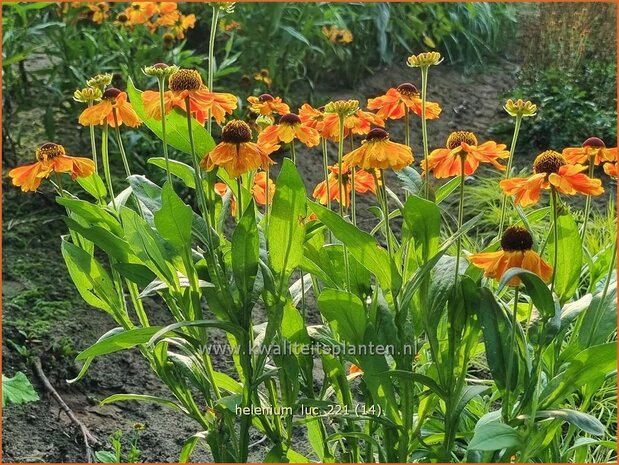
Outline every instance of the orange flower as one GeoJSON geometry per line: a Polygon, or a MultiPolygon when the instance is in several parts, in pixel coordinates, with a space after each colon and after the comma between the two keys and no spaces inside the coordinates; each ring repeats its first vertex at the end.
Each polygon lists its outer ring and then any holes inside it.
{"type": "Polygon", "coordinates": [[[131,127],[136,127],[140,125],[141,121],[127,100],[127,94],[115,88],[110,87],[102,94],[102,101],[84,110],[79,117],[79,123],[84,126],[95,125],[103,125],[105,122],[112,127],[116,127],[116,124],[120,125],[125,124],[131,127]]]}
{"type": "Polygon", "coordinates": [[[318,131],[308,126],[303,125],[299,116],[292,113],[287,113],[280,118],[279,124],[266,127],[260,134],[258,138],[258,144],[273,145],[279,142],[289,143],[297,139],[308,147],[312,147],[318,145],[320,138],[318,131]]]}
{"type": "MultiPolygon", "coordinates": [[[[209,110],[217,123],[222,123],[226,114],[232,113],[237,106],[237,99],[234,95],[227,93],[218,93],[210,92],[203,84],[200,74],[196,70],[180,69],[169,77],[169,91],[164,92],[164,108],[167,115],[175,106],[186,112],[186,99],[189,98],[190,113],[203,125],[205,121],[209,110]]],[[[159,91],[143,91],[142,97],[146,114],[150,117],[159,120],[161,119],[161,113],[159,91]]]]}
{"type": "Polygon", "coordinates": [[[603,165],[604,171],[608,176],[615,178],[617,178],[617,171],[616,162],[611,162],[613,163],[606,163],[603,165]]]}
{"type": "Polygon", "coordinates": [[[326,116],[324,112],[324,107],[316,108],[312,107],[309,103],[304,103],[299,110],[299,116],[301,120],[302,124],[317,130],[320,132],[321,131],[322,123],[326,116]]]}
{"type": "Polygon", "coordinates": [[[180,15],[176,21],[173,24],[169,31],[169,33],[173,34],[176,39],[181,39],[185,38],[186,31],[191,28],[195,27],[196,17],[193,13],[189,15],[180,15]]]}
{"type": "MultiPolygon", "coordinates": [[[[408,83],[404,83],[395,88],[390,88],[384,95],[368,100],[368,109],[373,110],[378,110],[377,115],[384,119],[398,119],[404,117],[406,108],[410,111],[421,117],[422,115],[422,100],[417,89],[413,84],[408,83]]],[[[426,119],[437,119],[441,113],[441,109],[438,103],[430,102],[426,101],[426,119]]]]}
{"type": "Polygon", "coordinates": [[[236,178],[243,174],[261,167],[266,170],[270,164],[274,163],[269,157],[269,150],[274,151],[280,146],[271,146],[267,149],[260,144],[251,143],[252,135],[250,127],[245,122],[238,120],[232,120],[225,125],[222,131],[222,142],[217,145],[211,152],[204,157],[200,163],[202,167],[209,171],[213,170],[217,166],[223,167],[230,176],[236,178]]]}
{"type": "MultiPolygon", "coordinates": [[[[531,234],[524,228],[517,226],[513,226],[506,229],[501,239],[501,251],[485,253],[474,254],[469,257],[469,261],[474,265],[485,270],[485,276],[499,281],[508,269],[512,268],[522,268],[532,272],[539,276],[544,282],[549,282],[553,272],[552,267],[541,258],[532,248],[533,242],[531,234]]],[[[520,285],[521,281],[519,277],[515,277],[509,280],[508,285],[512,286],[516,286],[520,285]]]]}
{"type": "Polygon", "coordinates": [[[524,207],[538,202],[541,190],[553,187],[560,193],[571,195],[578,193],[589,195],[600,195],[605,191],[601,186],[601,181],[597,179],[592,179],[582,172],[588,168],[580,164],[568,165],[564,157],[556,151],[548,150],[537,156],[533,166],[534,174],[526,178],[512,178],[501,181],[500,186],[506,194],[515,196],[514,202],[524,207]]]}
{"type": "Polygon", "coordinates": [[[66,156],[64,147],[58,144],[52,143],[45,143],[36,150],[35,155],[37,161],[33,164],[18,167],[13,169],[9,172],[9,176],[12,180],[13,185],[20,187],[23,192],[36,191],[43,179],[48,177],[52,172],[61,173],[67,172],[71,174],[73,180],[78,177],[87,177],[94,173],[95,169],[94,162],[87,158],[66,156]]]}
{"type": "Polygon", "coordinates": [[[349,375],[355,374],[358,373],[363,373],[363,370],[355,364],[351,364],[349,368],[349,375]]]}
{"type": "Polygon", "coordinates": [[[267,197],[267,171],[260,171],[255,175],[254,180],[254,184],[251,190],[253,196],[257,204],[262,205],[271,204],[275,191],[275,184],[269,177],[268,186],[268,200],[267,197]]]}
{"type": "MultiPolygon", "coordinates": [[[[312,194],[321,204],[326,205],[332,201],[339,202],[340,198],[339,183],[339,169],[337,165],[329,166],[330,173],[326,181],[323,181],[317,185],[312,194]]],[[[362,170],[355,170],[355,191],[359,193],[365,193],[369,191],[375,194],[376,190],[374,176],[366,171],[362,170]]],[[[349,166],[343,163],[342,170],[342,181],[344,193],[343,207],[347,209],[350,203],[352,188],[352,180],[350,173],[349,166]]]]}
{"type": "MultiPolygon", "coordinates": [[[[384,127],[385,124],[382,118],[376,114],[358,109],[354,113],[344,117],[344,136],[347,137],[352,133],[358,135],[365,135],[369,133],[372,126],[384,127]]],[[[323,137],[328,138],[336,142],[339,141],[339,116],[334,113],[327,113],[325,116],[319,128],[320,133],[323,137]]]]}
{"type": "Polygon", "coordinates": [[[361,146],[344,156],[342,160],[350,166],[356,166],[363,169],[382,169],[391,168],[397,171],[411,164],[414,160],[410,147],[390,141],[388,133],[384,129],[378,128],[370,130],[361,146]]]}
{"type": "Polygon", "coordinates": [[[479,145],[476,137],[473,132],[459,131],[450,133],[446,143],[446,148],[437,149],[432,151],[427,160],[427,167],[425,160],[422,163],[422,169],[432,171],[436,178],[445,178],[460,175],[462,174],[462,159],[464,159],[464,175],[472,175],[477,169],[480,163],[489,163],[499,170],[503,170],[506,168],[497,161],[509,157],[509,151],[506,150],[506,145],[490,141],[485,142],[479,145]]]}
{"type": "Polygon", "coordinates": [[[617,147],[613,148],[607,148],[604,142],[600,139],[596,137],[591,137],[584,141],[581,147],[575,147],[565,148],[562,153],[568,164],[580,164],[593,162],[594,165],[599,165],[605,162],[612,162],[617,160],[617,147]]]}
{"type": "Polygon", "coordinates": [[[130,25],[137,25],[146,23],[151,17],[157,13],[157,5],[153,2],[132,2],[130,6],[125,10],[125,13],[129,19],[130,25]]]}
{"type": "Polygon", "coordinates": [[[103,23],[109,16],[109,6],[107,2],[99,2],[95,3],[88,3],[87,5],[88,9],[93,13],[91,19],[93,23],[99,24],[103,23]]]}
{"type": "MultiPolygon", "coordinates": [[[[254,184],[251,190],[253,197],[258,205],[266,205],[267,201],[266,194],[266,182],[267,176],[265,171],[261,171],[256,174],[254,178],[254,184]]],[[[223,198],[227,194],[228,186],[224,183],[216,183],[214,187],[216,192],[223,198]]],[[[269,178],[268,188],[269,186],[269,192],[268,201],[271,205],[275,190],[275,183],[269,178]]],[[[230,203],[231,215],[236,216],[237,201],[235,196],[231,195],[230,203]]]]}
{"type": "Polygon", "coordinates": [[[262,115],[271,116],[275,113],[282,115],[289,113],[290,109],[288,105],[282,101],[281,97],[274,97],[269,94],[263,94],[257,97],[253,96],[248,97],[247,99],[249,103],[249,110],[254,113],[262,115]]]}

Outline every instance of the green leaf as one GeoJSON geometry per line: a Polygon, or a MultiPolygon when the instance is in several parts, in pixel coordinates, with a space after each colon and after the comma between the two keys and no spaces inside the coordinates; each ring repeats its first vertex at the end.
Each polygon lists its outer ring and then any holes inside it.
{"type": "Polygon", "coordinates": [[[605,430],[604,426],[597,418],[585,413],[569,409],[558,409],[554,410],[546,410],[538,411],[536,415],[536,419],[547,419],[545,418],[561,419],[573,424],[587,433],[598,436],[601,436],[605,434],[605,430]]]}
{"type": "Polygon", "coordinates": [[[2,373],[2,407],[8,404],[23,404],[39,400],[39,397],[24,373],[18,372],[11,378],[7,377],[2,373]]]}
{"type": "Polygon", "coordinates": [[[522,442],[519,432],[510,426],[502,423],[493,422],[481,425],[478,429],[476,426],[473,437],[467,449],[486,451],[494,451],[509,448],[521,448],[522,442]]]}
{"type": "Polygon", "coordinates": [[[363,304],[357,296],[346,292],[332,289],[325,289],[318,297],[318,306],[322,315],[331,325],[342,341],[352,345],[357,345],[363,344],[366,327],[366,316],[363,304]]]}
{"type": "Polygon", "coordinates": [[[214,320],[196,320],[192,321],[181,321],[159,329],[159,331],[152,335],[147,345],[154,345],[163,337],[168,333],[182,328],[193,327],[199,327],[216,328],[228,332],[236,337],[243,335],[243,329],[237,325],[229,322],[214,320]]]}
{"type": "Polygon", "coordinates": [[[543,408],[550,408],[560,402],[568,396],[584,387],[586,385],[591,385],[596,386],[602,383],[607,375],[617,368],[617,346],[615,341],[611,343],[603,344],[590,347],[579,353],[569,360],[564,370],[549,381],[542,391],[540,398],[540,406],[543,408]]]}
{"type": "Polygon", "coordinates": [[[70,218],[66,217],[64,220],[68,227],[93,243],[111,257],[121,262],[138,261],[138,258],[132,253],[130,245],[125,241],[105,228],[98,226],[86,227],[70,218]]]}
{"type": "Polygon", "coordinates": [[[154,335],[162,328],[158,326],[156,327],[137,328],[120,332],[116,332],[108,337],[102,338],[97,342],[77,355],[76,360],[79,361],[128,349],[141,344],[146,344],[150,339],[154,335]]]}
{"type": "Polygon", "coordinates": [[[408,166],[399,171],[394,172],[402,184],[402,188],[406,191],[413,195],[418,195],[422,190],[423,185],[423,181],[419,173],[412,167],[408,166]]]}
{"type": "Polygon", "coordinates": [[[293,269],[298,266],[303,256],[303,244],[305,235],[304,220],[306,216],[306,191],[302,180],[294,164],[286,158],[276,183],[277,187],[274,197],[267,234],[269,249],[270,264],[274,272],[280,276],[280,288],[284,284],[293,269]]]}
{"type": "Polygon", "coordinates": [[[262,462],[267,463],[310,463],[309,459],[291,449],[288,449],[285,454],[281,444],[277,444],[270,450],[262,462]]]}
{"type": "Polygon", "coordinates": [[[119,460],[114,453],[107,451],[96,451],[95,453],[95,457],[98,463],[107,463],[111,464],[118,463],[119,460]]]}
{"type": "Polygon", "coordinates": [[[555,316],[556,310],[558,303],[555,303],[553,296],[548,287],[539,276],[527,270],[520,268],[511,268],[505,273],[501,279],[498,291],[499,292],[506,286],[513,277],[518,276],[524,285],[528,294],[539,312],[546,318],[551,318],[555,316]]]}
{"type": "Polygon", "coordinates": [[[436,190],[435,201],[437,205],[441,203],[444,200],[454,191],[459,187],[462,180],[461,176],[457,176],[441,186],[436,190]]]}
{"type": "Polygon", "coordinates": [[[195,434],[186,440],[182,448],[181,452],[179,456],[179,463],[187,463],[191,457],[191,455],[198,443],[206,438],[206,432],[200,432],[195,434]]]}
{"type": "Polygon", "coordinates": [[[122,236],[122,230],[119,221],[112,215],[101,207],[98,206],[86,201],[61,197],[57,197],[56,202],[66,207],[72,212],[85,220],[90,224],[105,227],[118,236],[122,236]]]}
{"type": "MultiPolygon", "coordinates": [[[[179,109],[175,109],[166,116],[166,127],[167,143],[178,150],[191,155],[192,153],[189,137],[187,119],[185,113],[179,109]]],[[[162,140],[162,125],[160,121],[147,117],[145,113],[142,98],[142,92],[135,87],[132,80],[130,78],[127,84],[127,91],[131,105],[134,110],[147,127],[162,140]]],[[[199,158],[210,152],[215,145],[214,141],[211,136],[202,125],[192,118],[191,122],[196,154],[199,158]]]]}
{"type": "MultiPolygon", "coordinates": [[[[559,297],[560,302],[563,303],[570,299],[574,294],[578,287],[581,272],[582,258],[582,246],[578,229],[575,221],[570,213],[558,216],[557,227],[559,239],[558,246],[558,254],[554,280],[555,284],[554,291],[559,297]]],[[[548,245],[548,257],[554,257],[555,246],[554,241],[554,233],[551,233],[551,239],[548,245]]]]}
{"type": "MultiPolygon", "coordinates": [[[[486,356],[493,378],[499,389],[503,389],[507,388],[512,389],[516,387],[518,376],[518,371],[519,361],[517,352],[513,352],[509,343],[512,329],[511,322],[505,313],[497,303],[492,292],[486,288],[482,288],[477,291],[479,295],[477,313],[482,329],[486,352],[486,356]],[[512,366],[511,380],[507,379],[506,367],[508,366],[510,358],[512,366]]],[[[468,286],[467,292],[471,295],[472,289],[468,286]]]]}
{"type": "Polygon", "coordinates": [[[154,223],[161,236],[176,248],[179,252],[191,250],[191,234],[193,215],[193,211],[191,207],[185,204],[175,192],[171,184],[165,183],[161,192],[162,200],[162,207],[154,213],[154,223]]]}
{"type": "Polygon", "coordinates": [[[87,177],[77,177],[76,181],[85,191],[98,200],[103,199],[107,196],[107,190],[101,178],[98,174],[94,173],[87,177]]]}
{"type": "Polygon", "coordinates": [[[617,330],[617,283],[614,281],[609,287],[603,302],[601,299],[604,292],[600,292],[594,295],[587,309],[580,318],[581,324],[577,334],[578,345],[583,349],[593,345],[604,343],[613,332],[617,330]]]}
{"type": "Polygon", "coordinates": [[[316,203],[310,202],[309,205],[311,209],[326,226],[332,231],[336,238],[343,242],[351,253],[359,263],[376,276],[382,289],[391,292],[396,296],[401,284],[401,277],[394,262],[390,257],[388,252],[380,246],[374,237],[341,218],[339,215],[316,203]]]}
{"type": "Polygon", "coordinates": [[[408,198],[404,204],[403,213],[404,219],[411,232],[414,242],[416,253],[422,263],[424,263],[438,251],[440,232],[441,216],[439,208],[432,202],[413,195],[408,198]]]}
{"type": "Polygon", "coordinates": [[[259,257],[259,235],[255,215],[255,208],[253,199],[241,218],[234,231],[232,239],[231,250],[232,269],[236,285],[242,296],[244,302],[252,293],[258,269],[259,257]]]}
{"type": "MultiPolygon", "coordinates": [[[[185,185],[190,188],[195,189],[195,172],[194,168],[182,162],[170,159],[169,161],[171,174],[182,180],[185,185]]],[[[165,170],[166,166],[165,158],[161,157],[151,157],[147,162],[165,170]]]]}
{"type": "Polygon", "coordinates": [[[120,307],[120,302],[112,280],[105,269],[94,257],[80,248],[63,239],[61,247],[63,257],[70,275],[78,291],[82,297],[89,305],[103,310],[112,315],[120,307]]]}
{"type": "Polygon", "coordinates": [[[106,398],[100,402],[100,406],[121,401],[135,401],[150,402],[159,404],[188,414],[188,413],[184,408],[172,401],[155,396],[135,394],[115,394],[106,398]]]}

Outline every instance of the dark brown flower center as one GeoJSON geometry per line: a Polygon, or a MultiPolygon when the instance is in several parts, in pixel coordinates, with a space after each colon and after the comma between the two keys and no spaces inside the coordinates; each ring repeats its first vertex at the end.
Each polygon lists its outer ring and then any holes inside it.
{"type": "Polygon", "coordinates": [[[532,250],[533,242],[533,238],[527,229],[519,226],[511,226],[506,229],[501,238],[501,246],[503,250],[507,252],[532,250]]]}
{"type": "Polygon", "coordinates": [[[236,144],[245,143],[251,141],[252,135],[251,129],[248,124],[243,121],[239,120],[230,120],[224,127],[222,131],[222,138],[223,142],[236,144]]]}
{"type": "Polygon", "coordinates": [[[37,148],[35,154],[38,161],[44,161],[56,158],[56,157],[65,155],[65,150],[63,146],[55,143],[48,142],[43,144],[37,148]]]}
{"type": "Polygon", "coordinates": [[[446,143],[446,147],[451,150],[460,147],[462,143],[475,146],[478,142],[476,137],[473,132],[463,131],[457,131],[451,133],[448,138],[446,143]]]}
{"type": "Polygon", "coordinates": [[[113,99],[119,96],[122,91],[118,89],[113,87],[108,87],[110,88],[106,89],[102,96],[103,99],[113,99]]]}
{"type": "Polygon", "coordinates": [[[262,102],[269,102],[274,100],[274,98],[272,95],[265,93],[266,94],[261,94],[258,98],[259,101],[262,102]]]}
{"type": "Polygon", "coordinates": [[[367,142],[368,141],[380,139],[386,139],[389,137],[389,133],[383,129],[381,128],[375,128],[371,130],[370,130],[366,137],[367,142]]]}
{"type": "Polygon", "coordinates": [[[543,173],[548,174],[557,173],[561,166],[567,165],[565,158],[561,154],[553,150],[549,150],[544,152],[537,156],[534,162],[533,167],[535,173],[538,174],[543,173]]]}
{"type": "Polygon", "coordinates": [[[165,33],[163,36],[163,41],[166,43],[170,43],[174,41],[175,37],[173,34],[169,33],[165,33]]]}
{"type": "Polygon", "coordinates": [[[300,124],[301,120],[299,116],[293,113],[287,113],[281,117],[279,123],[282,124],[286,124],[291,125],[300,124]]]}
{"type": "Polygon", "coordinates": [[[169,81],[170,88],[172,91],[179,92],[186,90],[190,91],[199,90],[202,86],[202,79],[198,71],[189,69],[180,69],[170,76],[169,81]]]}
{"type": "Polygon", "coordinates": [[[164,69],[168,68],[168,65],[164,63],[157,63],[153,65],[153,68],[158,69],[164,69]]]}
{"type": "Polygon", "coordinates": [[[397,88],[398,92],[401,94],[409,96],[419,94],[419,92],[415,85],[414,85],[410,83],[401,83],[397,88]]]}
{"type": "Polygon", "coordinates": [[[599,138],[595,137],[590,137],[583,142],[582,147],[602,148],[606,147],[605,143],[599,138]]]}
{"type": "Polygon", "coordinates": [[[117,20],[121,23],[126,23],[128,20],[127,14],[121,13],[117,16],[117,20]]]}

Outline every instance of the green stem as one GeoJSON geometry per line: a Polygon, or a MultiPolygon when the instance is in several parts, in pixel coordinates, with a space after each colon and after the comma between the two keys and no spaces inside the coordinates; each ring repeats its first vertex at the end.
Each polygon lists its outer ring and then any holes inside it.
{"type": "MultiPolygon", "coordinates": [[[[356,196],[355,183],[356,167],[352,166],[350,167],[351,177],[351,215],[352,223],[356,226],[357,222],[356,221],[356,196]]],[[[350,151],[352,152],[354,149],[354,138],[352,130],[349,137],[350,145],[350,151]]]]}
{"type": "Polygon", "coordinates": [[[404,120],[404,139],[405,145],[409,146],[410,148],[410,124],[409,120],[410,120],[409,110],[407,105],[403,103],[405,109],[404,120]]]}
{"type": "Polygon", "coordinates": [[[329,175],[328,164],[328,156],[327,141],[325,138],[321,138],[322,151],[323,155],[323,168],[324,172],[325,188],[327,192],[326,202],[328,203],[326,205],[329,210],[331,209],[331,203],[329,193],[328,195],[329,190],[328,179],[329,175]]]}
{"type": "MultiPolygon", "coordinates": [[[[516,118],[514,131],[511,143],[510,150],[510,154],[507,165],[506,170],[505,178],[503,178],[507,180],[511,177],[511,173],[513,162],[516,144],[518,137],[522,120],[522,116],[518,115],[516,118]]],[[[502,203],[501,216],[500,221],[498,237],[501,237],[504,229],[506,210],[507,210],[508,196],[503,194],[502,203]]]]}
{"type": "Polygon", "coordinates": [[[108,137],[109,129],[106,121],[103,126],[102,133],[101,150],[103,166],[104,174],[108,190],[114,210],[118,210],[116,205],[115,196],[112,184],[109,162],[109,158],[108,137]]]}
{"type": "Polygon", "coordinates": [[[291,158],[292,162],[296,164],[296,154],[295,141],[294,138],[291,142],[291,158]]]}
{"type": "Polygon", "coordinates": [[[240,176],[236,178],[238,195],[238,205],[236,211],[236,216],[237,222],[240,221],[243,211],[243,203],[242,188],[243,188],[242,184],[242,180],[241,176],[240,176]]]}
{"type": "Polygon", "coordinates": [[[342,161],[344,149],[344,115],[339,115],[339,129],[338,152],[338,181],[339,203],[339,213],[342,218],[344,218],[344,195],[345,195],[343,182],[342,177],[343,168],[342,165],[342,161]]]}
{"type": "MultiPolygon", "coordinates": [[[[590,212],[592,199],[592,195],[587,195],[586,200],[582,230],[581,231],[581,240],[584,244],[587,229],[590,212]]],[[[594,164],[595,156],[591,156],[589,159],[589,170],[588,174],[590,178],[593,178],[594,172],[594,164]]]]}
{"type": "Polygon", "coordinates": [[[129,166],[128,161],[122,140],[119,127],[116,108],[113,108],[112,111],[115,127],[115,133],[120,152],[124,167],[125,171],[127,177],[131,176],[131,172],[129,166]]]}
{"type": "MultiPolygon", "coordinates": [[[[426,107],[428,72],[428,67],[424,65],[421,69],[422,87],[421,91],[422,105],[422,113],[421,117],[422,129],[422,139],[424,154],[424,162],[427,169],[427,160],[429,154],[427,128],[426,107]]],[[[423,170],[424,180],[425,198],[429,199],[429,169],[423,170]]]]}
{"type": "MultiPolygon", "coordinates": [[[[210,34],[209,38],[208,59],[208,71],[207,82],[209,92],[214,92],[213,86],[214,80],[214,50],[217,27],[217,24],[219,12],[219,6],[215,3],[212,8],[212,16],[210,34]]],[[[211,113],[209,109],[207,121],[207,131],[211,134],[212,122],[211,113]]]]}
{"type": "Polygon", "coordinates": [[[381,199],[383,211],[384,219],[384,223],[385,235],[387,243],[387,247],[389,254],[393,257],[394,252],[392,244],[390,228],[389,219],[389,211],[387,193],[387,189],[385,175],[382,169],[378,171],[380,172],[381,195],[381,199]]]}
{"type": "MultiPolygon", "coordinates": [[[[460,177],[461,175],[460,190],[460,197],[458,217],[458,225],[457,232],[461,229],[463,223],[464,213],[464,197],[465,175],[465,155],[461,154],[460,156],[461,164],[461,170],[460,177]]],[[[456,265],[455,263],[455,282],[458,283],[460,257],[462,249],[462,236],[460,235],[457,240],[456,265]]]]}
{"type": "Polygon", "coordinates": [[[551,206],[553,222],[553,238],[554,242],[553,247],[553,273],[551,281],[551,293],[554,289],[556,278],[556,274],[558,259],[559,238],[558,227],[558,217],[557,194],[554,186],[551,186],[551,206]]]}
{"type": "Polygon", "coordinates": [[[169,161],[168,147],[167,140],[166,123],[165,104],[164,100],[165,84],[165,79],[161,76],[158,80],[160,103],[161,121],[162,133],[163,151],[166,167],[167,181],[172,187],[172,178],[169,161]]]}
{"type": "MultiPolygon", "coordinates": [[[[91,149],[92,157],[95,167],[95,173],[99,174],[98,173],[98,162],[96,145],[95,130],[94,125],[90,124],[89,127],[90,140],[91,144],[91,149]]],[[[89,100],[88,106],[89,108],[93,106],[93,102],[89,100]]]]}
{"type": "Polygon", "coordinates": [[[509,422],[512,410],[511,407],[511,389],[510,385],[513,368],[513,358],[511,354],[516,351],[516,333],[517,317],[517,313],[519,294],[519,285],[515,289],[512,317],[512,330],[510,336],[510,345],[511,349],[507,364],[507,376],[506,378],[507,382],[505,388],[505,396],[502,408],[502,414],[505,422],[509,422]]]}

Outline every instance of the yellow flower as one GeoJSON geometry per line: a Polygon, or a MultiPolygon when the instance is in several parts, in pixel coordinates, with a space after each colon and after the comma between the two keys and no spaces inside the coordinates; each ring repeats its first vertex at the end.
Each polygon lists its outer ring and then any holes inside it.
{"type": "Polygon", "coordinates": [[[441,54],[438,52],[426,52],[415,55],[408,56],[407,63],[409,67],[428,67],[432,65],[439,65],[442,61],[441,54]]]}
{"type": "Polygon", "coordinates": [[[511,116],[516,117],[531,117],[535,115],[537,111],[537,106],[528,100],[524,101],[521,99],[516,100],[508,99],[504,107],[505,111],[511,116]]]}
{"type": "Polygon", "coordinates": [[[322,27],[321,32],[331,43],[345,45],[351,43],[353,40],[353,35],[351,31],[347,29],[343,28],[341,29],[333,25],[328,27],[324,26],[322,27]]]}

